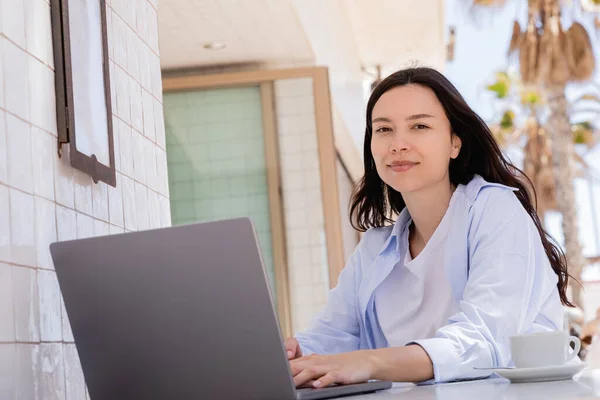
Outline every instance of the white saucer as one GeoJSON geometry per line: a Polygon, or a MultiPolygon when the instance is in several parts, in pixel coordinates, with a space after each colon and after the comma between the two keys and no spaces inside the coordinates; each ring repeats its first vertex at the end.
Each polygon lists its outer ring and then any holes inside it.
{"type": "Polygon", "coordinates": [[[512,383],[529,382],[539,382],[571,379],[576,374],[585,368],[587,364],[581,363],[569,363],[559,366],[528,368],[500,369],[493,369],[493,372],[500,376],[510,380],[512,383]]]}

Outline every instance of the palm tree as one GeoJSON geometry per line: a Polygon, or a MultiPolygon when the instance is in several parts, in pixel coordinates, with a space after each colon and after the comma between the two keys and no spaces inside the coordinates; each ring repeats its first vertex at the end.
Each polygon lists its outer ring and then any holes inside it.
{"type": "MultiPolygon", "coordinates": [[[[536,86],[543,91],[547,100],[549,115],[544,127],[549,136],[555,188],[556,205],[562,216],[562,225],[564,236],[564,245],[570,273],[576,279],[580,281],[581,273],[586,261],[582,253],[582,248],[578,235],[578,219],[574,192],[574,169],[572,163],[574,150],[568,104],[565,94],[566,85],[570,82],[590,80],[595,67],[595,61],[591,41],[585,28],[576,21],[565,31],[560,20],[561,12],[559,0],[528,0],[528,19],[526,27],[523,31],[518,22],[514,22],[509,54],[518,52],[519,70],[523,83],[536,86]]],[[[572,300],[582,308],[581,288],[580,284],[571,282],[572,300]]],[[[505,0],[472,0],[474,6],[483,7],[502,4],[505,0]]]]}

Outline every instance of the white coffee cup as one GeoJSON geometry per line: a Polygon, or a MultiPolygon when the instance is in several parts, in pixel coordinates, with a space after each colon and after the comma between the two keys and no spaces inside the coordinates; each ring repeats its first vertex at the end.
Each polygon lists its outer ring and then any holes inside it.
{"type": "Polygon", "coordinates": [[[561,331],[555,332],[545,332],[513,336],[510,339],[511,355],[516,368],[528,368],[558,366],[562,365],[573,359],[579,352],[581,344],[578,338],[561,331]],[[570,348],[570,343],[574,343],[574,349],[570,348]]]}

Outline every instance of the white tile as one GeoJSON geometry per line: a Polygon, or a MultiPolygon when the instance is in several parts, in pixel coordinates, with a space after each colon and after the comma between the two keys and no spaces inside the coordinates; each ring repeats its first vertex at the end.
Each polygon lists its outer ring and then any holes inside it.
{"type": "Polygon", "coordinates": [[[110,221],[109,220],[108,190],[109,186],[101,182],[97,183],[92,186],[93,217],[106,222],[110,221]]]}
{"type": "Polygon", "coordinates": [[[16,344],[12,343],[2,343],[0,346],[0,398],[3,399],[11,400],[16,398],[17,364],[17,357],[16,344]]]}
{"type": "Polygon", "coordinates": [[[66,343],[73,343],[74,341],[73,335],[69,319],[68,314],[65,307],[64,300],[61,296],[61,309],[62,323],[62,327],[63,341],[66,343]]]}
{"type": "Polygon", "coordinates": [[[66,400],[65,393],[65,372],[64,368],[63,343],[41,343],[39,355],[40,373],[38,391],[38,398],[46,400],[66,400]]]}
{"type": "Polygon", "coordinates": [[[49,245],[57,240],[56,211],[56,204],[50,201],[37,197],[35,199],[35,227],[38,267],[40,268],[52,270],[54,269],[53,262],[49,250],[49,245]]]}
{"type": "Polygon", "coordinates": [[[305,170],[301,173],[302,177],[302,186],[305,190],[312,189],[316,189],[321,190],[321,185],[320,170],[317,168],[310,170],[305,170]]]}
{"type": "Polygon", "coordinates": [[[24,2],[19,0],[3,0],[0,4],[0,26],[2,30],[0,33],[4,33],[9,38],[22,48],[26,48],[25,31],[25,17],[24,2]]]}
{"type": "Polygon", "coordinates": [[[123,206],[122,185],[122,176],[119,172],[116,175],[116,187],[108,187],[109,218],[110,223],[118,226],[123,228],[124,220],[123,206]]]}
{"type": "Polygon", "coordinates": [[[140,69],[140,82],[143,88],[152,94],[152,83],[151,72],[150,59],[151,51],[149,47],[145,44],[141,44],[139,49],[139,53],[140,63],[139,61],[140,69]]]}
{"type": "Polygon", "coordinates": [[[153,94],[162,105],[163,100],[162,87],[162,76],[161,71],[160,60],[158,56],[152,53],[150,57],[152,69],[151,70],[151,77],[153,80],[153,94]]]}
{"type": "MultiPolygon", "coordinates": [[[[0,342],[15,342],[14,310],[13,293],[12,274],[11,269],[12,267],[7,264],[0,263],[0,321],[3,321],[0,325],[0,342]]],[[[0,388],[0,394],[3,392],[0,388]]],[[[0,374],[0,380],[2,379],[0,374]]]]}
{"type": "Polygon", "coordinates": [[[159,196],[160,200],[161,206],[162,227],[170,227],[172,223],[171,218],[171,213],[170,202],[168,198],[163,196],[159,196]]]}
{"type": "Polygon", "coordinates": [[[296,97],[283,97],[281,98],[277,98],[276,107],[278,117],[279,116],[285,116],[296,115],[300,114],[299,106],[299,102],[296,97]]]}
{"type": "Polygon", "coordinates": [[[161,210],[160,195],[156,192],[152,190],[148,190],[148,200],[149,222],[149,228],[152,229],[161,228],[162,224],[161,210]]]}
{"type": "MultiPolygon", "coordinates": [[[[2,43],[3,72],[4,76],[5,106],[6,110],[11,112],[26,120],[29,120],[28,77],[28,56],[24,51],[5,39],[1,38],[2,43]]],[[[13,0],[8,3],[20,3],[13,0]]],[[[4,0],[2,4],[8,4],[4,0]]],[[[19,18],[15,15],[15,19],[19,18]]]]}
{"type": "Polygon", "coordinates": [[[56,144],[56,138],[36,127],[32,127],[31,133],[32,141],[32,154],[33,172],[34,194],[51,200],[55,200],[54,187],[54,158],[57,157],[56,144]]]}
{"type": "Polygon", "coordinates": [[[301,304],[305,302],[309,299],[312,299],[313,293],[313,288],[310,284],[305,286],[295,286],[293,292],[293,298],[292,302],[296,304],[301,304]]]}
{"type": "Polygon", "coordinates": [[[93,218],[81,213],[77,213],[76,217],[77,235],[77,239],[89,238],[94,236],[94,229],[93,218]]]}
{"type": "Polygon", "coordinates": [[[306,268],[290,268],[290,284],[294,287],[302,285],[310,285],[312,282],[312,276],[309,270],[305,267],[306,268]]]}
{"type": "Polygon", "coordinates": [[[109,226],[109,231],[110,235],[119,234],[121,234],[125,232],[124,228],[118,226],[112,225],[109,226]]]}
{"type": "Polygon", "coordinates": [[[40,348],[40,344],[17,344],[16,347],[17,356],[16,365],[16,399],[20,400],[33,399],[41,399],[38,394],[40,375],[39,354],[40,348]]]}
{"type": "Polygon", "coordinates": [[[293,238],[292,233],[288,233],[288,247],[290,248],[289,255],[289,262],[292,267],[297,268],[303,269],[311,263],[310,255],[307,251],[306,247],[299,246],[295,243],[293,238]]]}
{"type": "Polygon", "coordinates": [[[110,234],[110,231],[109,224],[106,222],[94,219],[93,223],[94,229],[94,235],[95,237],[100,236],[106,236],[110,234]]]}
{"type": "Polygon", "coordinates": [[[114,55],[113,58],[115,63],[122,68],[127,68],[127,50],[126,43],[127,27],[124,21],[115,13],[111,11],[112,19],[112,50],[114,55]]]}
{"type": "Polygon", "coordinates": [[[55,342],[62,341],[62,333],[61,302],[61,294],[56,274],[54,271],[38,270],[37,279],[38,280],[40,319],[40,333],[41,341],[55,342]]]}
{"type": "MultiPolygon", "coordinates": [[[[30,117],[29,121],[36,126],[40,127],[46,131],[57,135],[56,103],[55,90],[55,76],[54,71],[34,58],[29,57],[28,70],[29,77],[28,84],[28,90],[30,117]]],[[[28,0],[31,1],[42,1],[40,0],[28,0]]]]}
{"type": "Polygon", "coordinates": [[[136,206],[134,181],[126,176],[122,176],[123,198],[124,217],[125,229],[133,231],[137,230],[137,213],[136,206]]]}
{"type": "MultiPolygon", "coordinates": [[[[327,285],[329,281],[329,274],[327,268],[327,257],[326,253],[321,255],[322,263],[318,264],[312,266],[312,277],[313,285],[327,285]]],[[[322,249],[323,252],[326,249],[322,249]]]]}
{"type": "Polygon", "coordinates": [[[157,184],[158,192],[164,196],[169,197],[168,176],[168,171],[167,156],[165,151],[159,148],[155,148],[156,156],[157,180],[158,178],[157,184]]]}
{"type": "Polygon", "coordinates": [[[132,130],[132,147],[133,151],[134,173],[134,178],[139,182],[146,184],[146,172],[145,147],[144,142],[148,140],[143,137],[143,135],[135,130],[132,130]]]}
{"type": "Polygon", "coordinates": [[[64,150],[68,149],[68,146],[62,146],[64,153],[62,157],[54,157],[54,178],[56,202],[70,208],[74,208],[75,200],[75,192],[73,179],[74,169],[70,164],[68,158],[68,152],[64,150]]]}
{"type": "Polygon", "coordinates": [[[322,228],[324,227],[324,219],[322,206],[320,202],[314,206],[313,211],[314,212],[308,213],[307,222],[310,226],[322,228]]]}
{"type": "Polygon", "coordinates": [[[9,191],[8,187],[0,184],[0,261],[10,262],[12,260],[11,253],[10,226],[10,212],[9,191]]]}
{"type": "Polygon", "coordinates": [[[13,292],[14,306],[16,340],[20,342],[40,342],[40,318],[38,292],[37,286],[36,271],[35,269],[13,266],[12,271],[13,292]]]}
{"type": "Polygon", "coordinates": [[[37,263],[37,253],[35,233],[34,200],[34,196],[12,189],[10,191],[11,249],[11,258],[13,263],[35,267],[37,263]]]}
{"type": "Polygon", "coordinates": [[[140,77],[139,52],[139,44],[140,40],[136,33],[132,29],[128,27],[126,31],[127,60],[127,72],[135,81],[139,81],[140,77]]]}
{"type": "Polygon", "coordinates": [[[127,123],[130,123],[131,118],[130,114],[129,83],[129,77],[122,68],[118,67],[115,68],[116,80],[116,88],[117,114],[121,119],[127,123]]]}
{"type": "Polygon", "coordinates": [[[132,130],[130,126],[119,120],[117,129],[119,129],[119,137],[121,150],[120,154],[121,160],[121,172],[126,175],[130,177],[134,177],[134,162],[133,153],[132,134],[132,130]]]}
{"type": "Polygon", "coordinates": [[[110,61],[109,64],[110,87],[111,95],[111,107],[113,115],[118,115],[117,103],[116,92],[116,69],[114,61],[110,61]]]}
{"type": "Polygon", "coordinates": [[[129,82],[130,105],[131,109],[131,125],[136,131],[142,132],[144,128],[143,127],[142,94],[141,93],[142,90],[139,83],[130,77],[129,82]]]}
{"type": "Polygon", "coordinates": [[[295,247],[299,247],[308,246],[309,244],[309,234],[310,234],[308,229],[298,229],[288,233],[291,239],[291,244],[292,242],[295,247]]]}
{"type": "Polygon", "coordinates": [[[156,141],[155,123],[154,112],[154,99],[150,93],[144,89],[142,89],[142,102],[143,124],[143,132],[146,137],[153,142],[156,141]]]}
{"type": "Polygon", "coordinates": [[[117,117],[113,115],[112,121],[113,141],[114,159],[115,167],[116,171],[121,171],[121,149],[120,136],[119,121],[117,117]]]}
{"type": "Polygon", "coordinates": [[[92,187],[94,184],[90,176],[78,170],[74,170],[73,174],[74,178],[73,180],[75,193],[75,209],[79,211],[89,215],[93,215],[93,210],[92,187]]]}
{"type": "Polygon", "coordinates": [[[147,10],[147,16],[149,35],[149,41],[148,43],[153,50],[158,54],[159,52],[158,24],[158,19],[157,12],[154,8],[149,7],[147,10]]]}
{"type": "MultiPolygon", "coordinates": [[[[300,164],[303,170],[308,171],[313,171],[319,173],[319,156],[318,151],[314,150],[310,150],[306,149],[300,153],[302,158],[300,164]]],[[[307,141],[307,139],[303,141],[307,141]]]]}
{"type": "Polygon", "coordinates": [[[314,105],[314,99],[312,96],[308,96],[304,95],[306,96],[297,97],[296,102],[297,114],[306,116],[309,118],[314,118],[314,112],[315,114],[314,105]]]}
{"type": "Polygon", "coordinates": [[[296,78],[298,79],[293,79],[277,80],[275,83],[275,91],[277,97],[292,97],[308,95],[312,92],[312,78],[296,78]]]}
{"type": "Polygon", "coordinates": [[[325,234],[322,228],[323,227],[312,227],[309,231],[308,235],[309,239],[309,245],[312,246],[321,246],[325,247],[325,234]]]}
{"type": "Polygon", "coordinates": [[[327,287],[324,285],[320,285],[317,287],[313,286],[313,300],[315,304],[325,304],[327,300],[327,287]]]}
{"type": "Polygon", "coordinates": [[[33,177],[32,154],[31,130],[29,125],[13,115],[5,114],[6,119],[8,162],[8,182],[13,187],[31,193],[33,192],[33,177]]]}
{"type": "MultiPolygon", "coordinates": [[[[0,39],[0,82],[2,82],[2,84],[0,84],[0,108],[4,108],[5,107],[4,94],[4,77],[3,56],[2,58],[3,50],[4,40],[1,36],[0,39]]],[[[0,31],[2,30],[1,25],[1,20],[0,23],[0,31]]]]}
{"type": "Polygon", "coordinates": [[[282,168],[285,172],[289,172],[302,171],[303,165],[302,166],[303,157],[302,153],[295,150],[293,153],[287,154],[281,157],[281,164],[282,168]]]}
{"type": "Polygon", "coordinates": [[[143,140],[144,146],[145,161],[146,173],[146,182],[148,187],[153,190],[158,192],[158,183],[159,185],[158,172],[156,162],[156,147],[153,143],[146,139],[143,140]]]}
{"type": "Polygon", "coordinates": [[[126,22],[130,27],[135,28],[136,26],[136,18],[135,13],[136,15],[135,5],[133,1],[127,0],[122,0],[123,7],[121,11],[121,15],[122,15],[126,22]]]}
{"type": "Polygon", "coordinates": [[[57,217],[57,237],[59,241],[66,241],[73,240],[77,238],[77,234],[76,211],[57,205],[56,209],[57,217]]]}
{"type": "Polygon", "coordinates": [[[150,223],[149,219],[148,202],[148,193],[147,187],[135,181],[135,201],[137,214],[137,218],[138,230],[145,230],[149,229],[150,223]]]}
{"type": "Polygon", "coordinates": [[[278,119],[278,125],[282,131],[286,134],[290,134],[309,133],[316,135],[316,126],[314,116],[298,115],[300,116],[283,116],[278,119]]]}
{"type": "Polygon", "coordinates": [[[286,190],[295,191],[303,189],[303,185],[302,172],[290,172],[285,174],[285,181],[283,182],[283,186],[286,190]]]}
{"type": "Polygon", "coordinates": [[[114,61],[114,45],[115,47],[114,37],[113,12],[110,6],[110,1],[106,1],[106,5],[107,5],[106,9],[107,31],[108,53],[109,60],[114,61]]]}
{"type": "Polygon", "coordinates": [[[306,222],[307,214],[306,210],[291,210],[286,213],[286,222],[288,229],[302,228],[306,227],[306,222]]]}
{"type": "MultiPolygon", "coordinates": [[[[7,149],[7,140],[5,118],[5,112],[2,110],[0,110],[0,183],[8,184],[8,163],[7,156],[8,158],[7,149]]],[[[0,83],[2,78],[0,73],[0,83]]],[[[2,107],[1,102],[0,103],[0,107],[2,107]]],[[[0,97],[2,94],[0,92],[0,97]]]]}
{"type": "Polygon", "coordinates": [[[66,400],[79,400],[85,398],[85,382],[81,365],[77,349],[75,344],[65,344],[63,347],[65,372],[66,392],[66,400]]]}
{"type": "Polygon", "coordinates": [[[155,131],[157,145],[163,149],[166,149],[165,133],[165,129],[163,112],[163,108],[162,104],[155,99],[154,102],[155,131]]]}
{"type": "Polygon", "coordinates": [[[149,7],[149,3],[145,0],[135,0],[136,6],[136,13],[137,31],[141,39],[145,42],[149,42],[149,27],[148,14],[147,7],[149,7]]]}

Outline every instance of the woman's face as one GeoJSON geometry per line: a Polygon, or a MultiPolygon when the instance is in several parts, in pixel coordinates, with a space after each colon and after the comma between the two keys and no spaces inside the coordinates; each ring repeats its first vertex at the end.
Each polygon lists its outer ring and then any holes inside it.
{"type": "Polygon", "coordinates": [[[382,95],[374,106],[372,114],[372,129],[371,150],[379,176],[387,184],[397,191],[403,193],[415,192],[448,180],[449,160],[458,157],[461,145],[460,139],[452,133],[450,123],[441,104],[432,90],[425,86],[410,84],[391,89],[382,95]]]}

